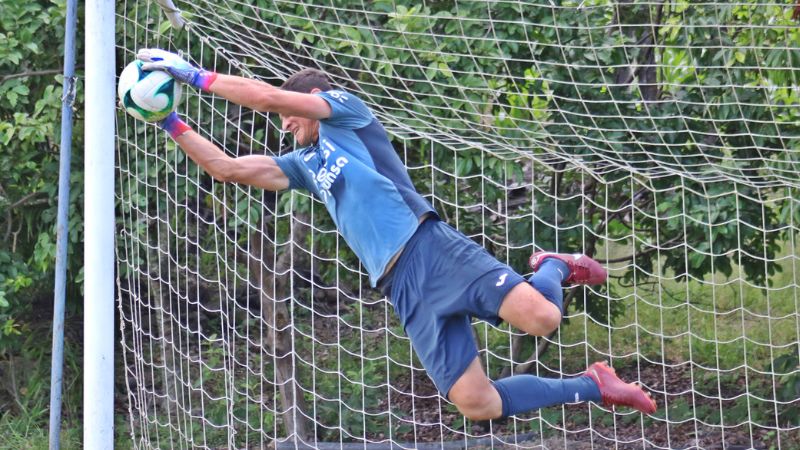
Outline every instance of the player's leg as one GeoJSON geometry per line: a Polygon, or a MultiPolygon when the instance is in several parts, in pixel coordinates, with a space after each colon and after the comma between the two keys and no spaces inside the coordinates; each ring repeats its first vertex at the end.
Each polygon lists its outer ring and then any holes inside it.
{"type": "MultiPolygon", "coordinates": [[[[541,292],[533,288],[531,284],[523,282],[516,285],[503,299],[498,314],[502,319],[514,327],[534,336],[546,336],[553,332],[560,325],[562,317],[561,310],[552,302],[546,299],[541,292]]],[[[559,294],[561,289],[559,285],[559,294]]]]}
{"type": "Polygon", "coordinates": [[[517,286],[506,295],[497,313],[500,317],[514,326],[532,335],[546,335],[558,328],[563,312],[563,295],[562,286],[573,284],[601,284],[607,277],[607,272],[597,262],[585,255],[577,254],[560,254],[545,252],[538,252],[531,257],[530,264],[535,273],[524,283],[517,286]]]}
{"type": "MultiPolygon", "coordinates": [[[[498,380],[493,383],[488,379],[477,357],[477,349],[471,331],[470,321],[465,317],[458,319],[454,318],[441,323],[436,334],[439,347],[436,352],[428,352],[425,344],[418,345],[422,350],[421,360],[436,384],[456,406],[464,416],[474,420],[486,420],[509,416],[538,409],[543,407],[571,402],[588,401],[600,401],[602,397],[598,385],[593,379],[586,375],[575,378],[563,379],[554,379],[542,378],[531,375],[518,375],[498,380]],[[453,367],[466,368],[457,372],[446,370],[453,367]]],[[[412,342],[419,342],[418,335],[426,331],[413,329],[412,342]]]]}
{"type": "Polygon", "coordinates": [[[545,336],[551,333],[560,325],[563,313],[563,283],[571,274],[569,266],[564,262],[555,258],[550,258],[539,264],[535,273],[529,278],[527,283],[520,283],[505,296],[498,311],[498,315],[513,326],[529,334],[539,336],[545,336]]]}
{"type": "MultiPolygon", "coordinates": [[[[519,375],[498,380],[493,383],[488,379],[477,358],[477,348],[471,330],[471,322],[467,316],[452,316],[434,308],[431,315],[440,319],[434,321],[436,326],[424,326],[412,322],[406,329],[423,364],[441,392],[446,393],[448,397],[466,417],[476,420],[485,420],[513,415],[553,405],[583,401],[599,401],[603,398],[600,388],[601,384],[586,374],[577,378],[559,379],[542,378],[531,375],[519,375]]],[[[494,283],[478,283],[470,293],[485,299],[494,283]]],[[[613,387],[606,371],[599,367],[592,367],[602,378],[597,380],[613,387]]],[[[615,399],[629,400],[627,396],[615,394],[615,399]]],[[[527,285],[524,281],[518,285],[527,285]]]]}
{"type": "Polygon", "coordinates": [[[407,247],[405,257],[393,282],[392,301],[419,358],[439,390],[449,398],[465,416],[474,419],[487,419],[516,414],[547,406],[579,401],[610,399],[616,404],[633,404],[644,410],[654,405],[639,388],[624,384],[611,372],[600,366],[592,365],[596,378],[588,375],[566,379],[549,379],[528,375],[518,375],[491,383],[479,363],[477,349],[472,333],[470,315],[496,324],[503,301],[511,298],[514,304],[525,305],[525,313],[505,319],[525,329],[543,334],[546,328],[554,328],[560,320],[561,312],[546,296],[561,295],[561,283],[568,280],[579,283],[583,278],[575,277],[569,264],[560,267],[561,260],[556,257],[544,258],[547,264],[539,264],[533,279],[536,289],[507,266],[500,263],[473,242],[445,226],[431,226],[432,239],[407,247]],[[518,317],[533,317],[527,324],[517,322],[518,317]]]}
{"type": "Polygon", "coordinates": [[[533,271],[538,273],[543,269],[545,264],[552,261],[559,261],[566,265],[569,273],[566,273],[560,270],[565,285],[595,285],[604,283],[607,278],[607,272],[599,263],[588,256],[579,253],[573,254],[562,254],[550,252],[536,252],[530,257],[529,264],[533,271]]]}
{"type": "Polygon", "coordinates": [[[574,378],[558,379],[543,378],[530,375],[518,375],[491,382],[487,377],[477,358],[475,358],[464,373],[453,385],[448,394],[449,400],[454,403],[464,416],[473,420],[487,420],[519,414],[549,406],[582,401],[599,401],[603,398],[596,382],[588,374],[574,378]]]}
{"type": "Polygon", "coordinates": [[[454,384],[447,395],[448,399],[455,404],[461,414],[473,420],[487,420],[502,417],[503,407],[502,400],[498,391],[487,377],[477,356],[454,384]]]}
{"type": "Polygon", "coordinates": [[[614,371],[604,363],[593,363],[584,375],[576,377],[560,379],[544,378],[531,375],[517,375],[490,382],[476,357],[464,373],[453,385],[447,396],[465,417],[475,420],[485,420],[511,416],[555,405],[585,401],[595,401],[608,407],[619,406],[631,407],[644,413],[653,414],[656,410],[656,402],[637,385],[624,382],[617,377],[614,371]]]}

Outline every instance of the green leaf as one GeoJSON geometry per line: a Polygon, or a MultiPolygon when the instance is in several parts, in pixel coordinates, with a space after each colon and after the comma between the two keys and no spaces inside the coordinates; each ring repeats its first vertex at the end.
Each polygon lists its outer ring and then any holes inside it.
{"type": "Polygon", "coordinates": [[[27,96],[30,92],[28,87],[25,85],[21,84],[16,86],[13,89],[13,91],[22,96],[27,96]]]}
{"type": "Polygon", "coordinates": [[[346,34],[349,39],[353,41],[358,43],[362,42],[362,38],[360,33],[359,30],[353,27],[342,27],[342,31],[346,34]]]}
{"type": "Polygon", "coordinates": [[[171,26],[171,22],[168,20],[164,20],[159,24],[158,31],[159,34],[165,34],[170,30],[171,26]]]}
{"type": "Polygon", "coordinates": [[[449,78],[453,78],[453,72],[452,72],[447,64],[441,61],[438,65],[439,70],[441,71],[443,75],[449,78]]]}

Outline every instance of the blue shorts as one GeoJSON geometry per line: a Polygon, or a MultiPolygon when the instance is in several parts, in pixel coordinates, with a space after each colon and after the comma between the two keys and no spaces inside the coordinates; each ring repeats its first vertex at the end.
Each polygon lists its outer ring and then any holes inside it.
{"type": "Polygon", "coordinates": [[[497,314],[504,298],[511,289],[525,280],[508,266],[498,261],[482,247],[439,219],[432,217],[421,224],[406,246],[392,270],[380,280],[378,287],[390,300],[420,360],[439,391],[446,396],[453,385],[478,354],[471,327],[471,318],[475,317],[496,325],[502,321],[497,314]]]}

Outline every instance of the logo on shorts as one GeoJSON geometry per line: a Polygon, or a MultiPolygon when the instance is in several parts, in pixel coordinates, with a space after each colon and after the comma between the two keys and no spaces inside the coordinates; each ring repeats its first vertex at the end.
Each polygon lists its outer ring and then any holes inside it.
{"type": "Polygon", "coordinates": [[[496,286],[502,286],[505,282],[508,275],[508,273],[503,273],[499,278],[498,283],[497,281],[496,286]]]}

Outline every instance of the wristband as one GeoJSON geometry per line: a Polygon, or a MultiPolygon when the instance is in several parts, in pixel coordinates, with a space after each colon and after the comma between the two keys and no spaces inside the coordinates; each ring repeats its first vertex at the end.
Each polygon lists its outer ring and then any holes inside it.
{"type": "Polygon", "coordinates": [[[183,121],[180,118],[175,112],[173,112],[160,122],[159,121],[159,126],[164,130],[168,132],[172,138],[175,139],[188,131],[193,129],[183,121]]]}
{"type": "Polygon", "coordinates": [[[209,91],[211,84],[217,79],[217,73],[200,69],[192,81],[192,85],[204,91],[209,91]]]}

